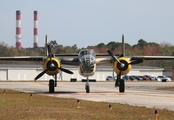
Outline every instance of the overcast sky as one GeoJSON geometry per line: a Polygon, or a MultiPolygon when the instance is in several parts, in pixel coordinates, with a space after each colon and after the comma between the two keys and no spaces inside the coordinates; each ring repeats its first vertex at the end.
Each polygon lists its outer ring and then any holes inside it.
{"type": "Polygon", "coordinates": [[[75,44],[80,48],[99,44],[100,43],[109,43],[110,41],[121,42],[121,37],[123,33],[125,36],[125,42],[129,43],[130,45],[137,44],[139,39],[143,39],[148,42],[152,42],[161,43],[165,42],[174,45],[174,0],[108,0],[1,0],[0,5],[0,41],[3,41],[10,46],[15,46],[16,41],[15,37],[16,31],[16,10],[21,10],[21,21],[22,47],[33,47],[33,13],[35,10],[38,11],[38,46],[44,46],[45,39],[45,35],[48,35],[49,40],[56,40],[58,44],[65,46],[71,46],[75,44]]]}

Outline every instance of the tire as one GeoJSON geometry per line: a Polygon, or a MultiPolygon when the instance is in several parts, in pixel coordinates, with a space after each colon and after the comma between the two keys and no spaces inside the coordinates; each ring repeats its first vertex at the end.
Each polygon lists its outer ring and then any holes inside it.
{"type": "Polygon", "coordinates": [[[124,93],[125,91],[125,82],[122,78],[120,81],[119,90],[120,93],[124,93]]]}
{"type": "Polygon", "coordinates": [[[49,81],[49,93],[54,93],[54,81],[55,80],[51,79],[49,81]]]}
{"type": "Polygon", "coordinates": [[[90,86],[88,85],[86,85],[86,93],[90,93],[90,86]]]}

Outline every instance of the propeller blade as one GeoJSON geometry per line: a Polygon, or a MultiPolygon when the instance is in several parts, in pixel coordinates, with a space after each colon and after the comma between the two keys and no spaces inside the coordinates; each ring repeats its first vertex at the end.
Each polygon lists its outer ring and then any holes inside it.
{"type": "Polygon", "coordinates": [[[50,48],[50,43],[47,43],[48,54],[52,54],[51,47],[50,48]]]}
{"type": "Polygon", "coordinates": [[[108,49],[107,51],[110,56],[116,61],[120,63],[120,62],[116,56],[108,49]]]}
{"type": "Polygon", "coordinates": [[[122,55],[125,56],[125,48],[124,37],[124,33],[122,36],[122,55]]]}
{"type": "Polygon", "coordinates": [[[128,64],[138,64],[143,62],[143,59],[141,59],[139,60],[133,61],[130,63],[128,64]]]}
{"type": "Polygon", "coordinates": [[[35,81],[44,75],[47,71],[47,69],[43,71],[35,77],[34,81],[35,79],[35,81]]]}
{"type": "Polygon", "coordinates": [[[67,69],[63,68],[60,67],[59,69],[64,72],[68,73],[69,74],[75,74],[73,72],[67,69]]]}
{"type": "Polygon", "coordinates": [[[50,57],[50,59],[52,63],[52,59],[53,55],[51,50],[50,43],[47,44],[48,54],[49,59],[50,57]]]}

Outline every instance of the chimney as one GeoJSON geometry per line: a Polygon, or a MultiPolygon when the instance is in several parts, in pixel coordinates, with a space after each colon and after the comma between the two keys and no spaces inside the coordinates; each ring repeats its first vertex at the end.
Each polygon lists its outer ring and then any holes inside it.
{"type": "Polygon", "coordinates": [[[16,47],[17,49],[21,49],[22,48],[21,43],[21,18],[20,14],[21,14],[19,10],[17,10],[16,13],[16,47]]]}
{"type": "Polygon", "coordinates": [[[34,47],[38,47],[38,17],[37,13],[38,15],[37,11],[34,11],[34,44],[33,42],[34,47]]]}

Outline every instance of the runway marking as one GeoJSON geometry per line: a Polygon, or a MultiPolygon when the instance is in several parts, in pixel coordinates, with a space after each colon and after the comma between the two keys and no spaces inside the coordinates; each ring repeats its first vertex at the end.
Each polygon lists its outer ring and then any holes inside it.
{"type": "Polygon", "coordinates": [[[146,96],[150,96],[161,97],[165,97],[174,98],[174,96],[170,96],[169,94],[169,96],[163,95],[151,94],[135,94],[133,95],[146,96]]]}
{"type": "Polygon", "coordinates": [[[101,93],[102,94],[95,93],[91,93],[87,94],[89,93],[84,94],[82,93],[83,94],[80,93],[78,94],[48,94],[48,96],[61,97],[69,97],[67,96],[71,97],[80,96],[85,97],[89,96],[88,97],[92,96],[96,96],[100,97],[105,96],[119,96],[124,95],[126,94],[114,93],[105,93],[107,94],[101,93]]]}

